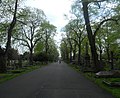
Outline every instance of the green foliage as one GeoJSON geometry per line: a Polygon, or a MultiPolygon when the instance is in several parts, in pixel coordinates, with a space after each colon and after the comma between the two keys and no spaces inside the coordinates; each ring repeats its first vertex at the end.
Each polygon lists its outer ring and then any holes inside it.
{"type": "Polygon", "coordinates": [[[41,25],[43,31],[48,31],[49,33],[56,32],[56,27],[48,22],[49,21],[44,21],[41,25]]]}
{"type": "Polygon", "coordinates": [[[36,45],[35,50],[35,60],[38,61],[48,61],[46,60],[51,61],[53,61],[58,59],[59,55],[57,48],[57,45],[56,45],[54,40],[53,39],[49,39],[48,43],[49,47],[46,55],[45,48],[45,43],[42,43],[40,42],[36,45]]]}
{"type": "Polygon", "coordinates": [[[39,53],[43,51],[44,47],[45,47],[43,42],[41,42],[37,43],[37,45],[35,47],[34,51],[35,53],[39,53]]]}
{"type": "Polygon", "coordinates": [[[48,57],[45,52],[41,52],[36,54],[35,53],[34,60],[35,61],[45,62],[48,61],[48,57]]]}
{"type": "Polygon", "coordinates": [[[58,60],[59,54],[57,46],[54,41],[51,40],[51,42],[49,44],[48,57],[49,62],[50,61],[54,61],[58,60]]]}
{"type": "MultiPolygon", "coordinates": [[[[44,21],[41,25],[41,31],[43,32],[43,36],[42,37],[46,45],[47,44],[48,44],[48,40],[54,37],[56,32],[56,27],[53,25],[48,22],[50,21],[44,21]]],[[[46,46],[44,47],[47,48],[46,46]]]]}
{"type": "Polygon", "coordinates": [[[65,38],[63,39],[62,40],[62,41],[60,45],[61,56],[63,60],[68,60],[69,59],[68,55],[69,57],[70,50],[68,42],[66,38],[65,38]]]}
{"type": "Polygon", "coordinates": [[[11,48],[8,53],[8,59],[11,60],[18,60],[19,56],[18,51],[12,48],[11,48]]]}

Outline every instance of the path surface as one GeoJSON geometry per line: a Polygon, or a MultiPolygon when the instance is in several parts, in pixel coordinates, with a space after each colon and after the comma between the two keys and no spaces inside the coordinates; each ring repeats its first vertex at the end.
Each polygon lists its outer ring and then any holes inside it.
{"type": "Polygon", "coordinates": [[[9,81],[5,83],[0,85],[0,98],[114,98],[109,94],[98,87],[88,80],[68,66],[64,63],[59,64],[57,63],[52,63],[50,65],[34,71],[27,74],[25,74],[9,81]]]}

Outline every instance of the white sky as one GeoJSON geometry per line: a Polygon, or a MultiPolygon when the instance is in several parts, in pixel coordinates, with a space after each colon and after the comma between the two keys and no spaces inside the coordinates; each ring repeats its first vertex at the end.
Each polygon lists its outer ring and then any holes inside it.
{"type": "MultiPolygon", "coordinates": [[[[71,5],[72,1],[70,0],[27,0],[26,3],[26,5],[33,7],[39,8],[43,10],[45,13],[47,17],[47,18],[50,22],[51,23],[57,27],[57,31],[58,33],[56,37],[55,36],[55,40],[59,43],[60,41],[62,32],[60,32],[62,27],[66,26],[64,25],[67,24],[68,20],[65,20],[64,14],[69,14],[69,12],[71,5]]],[[[59,47],[59,44],[58,45],[59,47]]]]}

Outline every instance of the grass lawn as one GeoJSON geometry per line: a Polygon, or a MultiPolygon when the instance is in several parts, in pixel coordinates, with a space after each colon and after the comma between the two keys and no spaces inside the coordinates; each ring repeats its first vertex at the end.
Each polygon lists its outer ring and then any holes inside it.
{"type": "Polygon", "coordinates": [[[43,65],[39,64],[41,65],[28,66],[20,69],[8,71],[7,73],[0,73],[0,83],[2,83],[6,81],[14,78],[23,74],[30,72],[43,66],[46,66],[44,65],[43,65]]]}
{"type": "Polygon", "coordinates": [[[106,86],[103,82],[103,80],[113,82],[120,82],[120,78],[95,78],[95,73],[89,73],[91,72],[83,73],[80,71],[80,67],[78,67],[75,65],[69,65],[78,72],[82,74],[87,78],[92,81],[100,87],[111,93],[114,97],[115,95],[115,98],[120,98],[120,87],[111,87],[107,85],[106,86]],[[76,66],[76,67],[75,68],[75,66],[76,66]]]}

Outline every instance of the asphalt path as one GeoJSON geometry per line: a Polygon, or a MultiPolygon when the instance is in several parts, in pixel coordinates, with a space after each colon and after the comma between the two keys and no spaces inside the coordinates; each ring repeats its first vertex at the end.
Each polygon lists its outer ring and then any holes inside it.
{"type": "Polygon", "coordinates": [[[20,76],[11,80],[8,81],[0,85],[0,98],[114,98],[112,95],[103,90],[93,83],[84,77],[80,74],[75,71],[65,63],[64,62],[60,63],[62,64],[56,63],[49,64],[49,65],[36,70],[20,76]]]}

